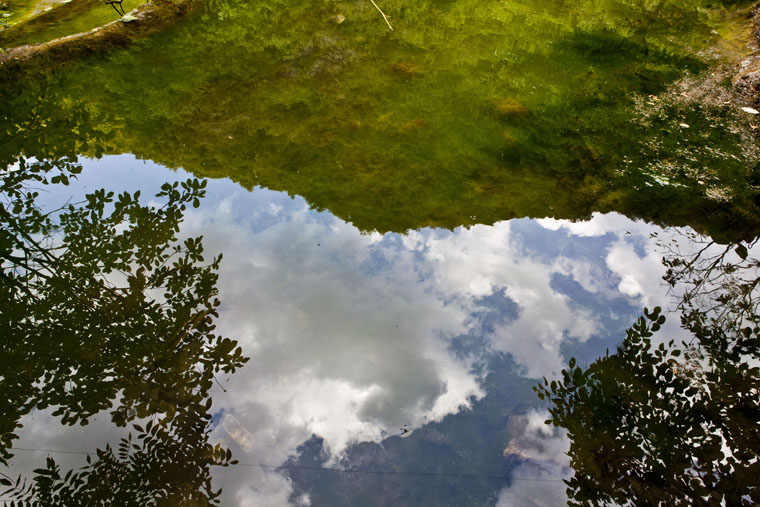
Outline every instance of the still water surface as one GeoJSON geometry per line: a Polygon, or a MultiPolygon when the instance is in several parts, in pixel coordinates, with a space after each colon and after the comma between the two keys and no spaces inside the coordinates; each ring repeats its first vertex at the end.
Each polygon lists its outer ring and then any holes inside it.
{"type": "MultiPolygon", "coordinates": [[[[645,307],[673,310],[652,343],[691,338],[679,325],[678,300],[663,281],[663,259],[710,237],[731,245],[727,259],[737,265],[759,254],[749,244],[760,232],[760,182],[755,117],[742,112],[710,69],[727,58],[742,2],[725,6],[702,1],[488,1],[382,2],[395,28],[391,33],[369,2],[259,2],[212,0],[176,27],[132,45],[65,65],[2,73],[0,151],[6,180],[19,171],[18,159],[41,162],[80,159],[85,171],[68,186],[41,184],[35,204],[49,210],[101,188],[141,193],[143,202],[155,203],[162,184],[196,176],[209,178],[201,206],[185,209],[180,238],[203,236],[206,260],[220,253],[217,333],[235,339],[250,360],[232,375],[217,371],[212,383],[192,388],[210,395],[208,440],[228,448],[239,464],[212,469],[223,505],[563,505],[567,500],[563,480],[582,473],[571,444],[585,437],[545,423],[552,407],[532,390],[543,378],[558,379],[572,357],[584,369],[618,346],[645,307]]],[[[86,425],[62,425],[55,396],[41,410],[22,393],[25,409],[3,405],[3,438],[15,431],[7,475],[32,477],[49,453],[64,470],[84,464],[84,456],[46,450],[86,453],[117,443],[128,431],[111,420],[159,421],[166,412],[100,411],[86,425]]],[[[134,485],[149,491],[153,478],[171,491],[185,486],[184,456],[154,453],[149,461],[148,481],[134,485]],[[151,465],[179,464],[179,473],[167,477],[151,465]]],[[[733,392],[756,394],[757,369],[731,376],[733,392]]],[[[18,380],[4,373],[0,379],[18,391],[58,380],[43,376],[18,380]]],[[[736,418],[750,443],[757,433],[755,404],[736,418]]],[[[99,379],[121,387],[116,401],[136,396],[129,376],[99,379]]],[[[85,403],[68,384],[58,394],[75,406],[85,403]]],[[[690,475],[697,461],[683,465],[662,439],[660,448],[690,475]]],[[[152,397],[180,391],[168,377],[152,397]]],[[[177,362],[178,378],[200,364],[177,362]]],[[[15,247],[0,243],[6,259],[17,258],[15,247]]],[[[89,363],[77,362],[66,375],[77,376],[89,363]]],[[[701,462],[721,463],[724,457],[710,455],[701,462]]],[[[737,454],[751,469],[758,460],[737,454]]],[[[657,461],[632,461],[657,470],[657,461]]],[[[756,305],[747,320],[757,328],[756,305]]],[[[8,294],[25,296],[8,282],[8,294]]],[[[127,352],[143,353],[139,340],[127,352]]]]}
{"type": "Polygon", "coordinates": [[[205,2],[200,11],[167,32],[54,71],[46,67],[23,77],[5,72],[2,128],[12,137],[6,151],[40,157],[129,153],[205,177],[229,177],[250,189],[257,185],[303,197],[315,208],[328,210],[364,230],[403,232],[425,226],[454,227],[521,217],[588,218],[594,211],[614,211],[668,225],[691,225],[714,236],[751,237],[760,211],[754,198],[758,182],[752,170],[758,162],[753,118],[726,96],[726,83],[705,70],[747,50],[730,43],[749,31],[737,7],[692,0],[649,2],[615,0],[574,2],[466,1],[385,5],[397,22],[391,32],[369,2],[287,2],[255,4],[236,0],[205,2]]]}
{"type": "MultiPolygon", "coordinates": [[[[202,207],[187,213],[182,236],[203,235],[208,253],[225,252],[219,282],[221,305],[218,322],[221,334],[237,338],[251,361],[240,371],[213,388],[213,438],[229,446],[242,464],[359,467],[387,471],[432,472],[502,477],[507,479],[361,476],[335,477],[316,471],[279,471],[249,467],[220,468],[214,479],[223,489],[223,502],[255,505],[310,501],[314,504],[332,504],[337,495],[353,503],[370,494],[379,504],[394,498],[403,503],[562,502],[565,486],[560,482],[509,480],[513,478],[559,480],[570,475],[567,435],[542,424],[549,414],[530,388],[543,376],[555,378],[572,355],[586,364],[616,345],[643,306],[668,305],[660,252],[649,235],[660,228],[616,214],[597,214],[586,222],[522,219],[451,230],[428,228],[402,233],[365,233],[328,212],[313,211],[303,199],[260,188],[248,191],[227,180],[213,180],[202,207]],[[408,438],[399,438],[405,423],[414,431],[408,438]]],[[[77,201],[87,191],[106,186],[116,191],[142,189],[148,196],[164,182],[183,179],[187,175],[124,156],[84,161],[85,170],[74,186],[42,198],[50,207],[63,200],[77,201]]],[[[17,447],[91,452],[122,436],[106,412],[96,417],[86,429],[63,427],[47,410],[26,415],[17,447]]],[[[45,453],[19,453],[12,463],[21,469],[38,466],[45,453]]],[[[81,463],[81,457],[53,456],[63,464],[81,463]]],[[[681,336],[675,319],[666,331],[669,337],[681,336]]]]}

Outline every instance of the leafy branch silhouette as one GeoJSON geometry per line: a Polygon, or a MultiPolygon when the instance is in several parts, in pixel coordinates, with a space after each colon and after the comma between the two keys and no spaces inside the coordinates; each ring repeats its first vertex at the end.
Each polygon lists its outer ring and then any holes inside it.
{"type": "Polygon", "coordinates": [[[186,207],[199,205],[207,183],[195,179],[163,185],[155,198],[163,203],[157,206],[140,204],[140,192],[116,194],[102,189],[87,194],[84,201],[49,210],[38,207],[39,186],[66,185],[82,170],[73,158],[36,161],[20,157],[3,171],[0,188],[0,297],[5,302],[0,308],[0,351],[4,358],[0,371],[0,463],[8,466],[21,418],[30,411],[51,408],[64,425],[86,424],[93,415],[108,409],[114,423],[122,427],[131,423],[137,440],[123,440],[117,451],[107,446],[81,470],[64,474],[50,457],[45,468],[36,469],[34,480],[0,478],[14,498],[56,503],[61,500],[90,504],[209,503],[219,495],[211,487],[209,466],[231,464],[231,453],[208,442],[211,400],[209,393],[218,372],[232,373],[247,361],[234,340],[213,333],[219,304],[216,286],[221,255],[204,264],[202,238],[177,239],[186,207]],[[149,419],[156,422],[143,427],[132,421],[149,419]]]}

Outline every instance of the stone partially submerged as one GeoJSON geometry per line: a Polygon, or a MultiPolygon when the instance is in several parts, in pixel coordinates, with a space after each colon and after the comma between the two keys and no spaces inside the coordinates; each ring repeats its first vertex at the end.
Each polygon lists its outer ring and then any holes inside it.
{"type": "Polygon", "coordinates": [[[63,62],[112,47],[125,45],[132,41],[161,31],[193,11],[195,7],[200,4],[200,0],[154,0],[137,7],[118,19],[87,31],[65,36],[37,44],[26,44],[6,50],[0,54],[0,67],[17,67],[39,62],[52,63],[63,62]]]}

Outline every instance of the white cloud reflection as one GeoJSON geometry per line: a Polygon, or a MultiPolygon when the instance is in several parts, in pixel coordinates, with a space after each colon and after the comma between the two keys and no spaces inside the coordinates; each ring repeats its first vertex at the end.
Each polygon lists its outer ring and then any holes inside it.
{"type": "MultiPolygon", "coordinates": [[[[251,207],[249,194],[237,192],[192,214],[184,233],[191,235],[203,233],[207,249],[225,251],[220,283],[224,305],[220,314],[220,331],[239,339],[252,361],[229,381],[228,393],[217,398],[215,408],[234,415],[251,435],[250,441],[236,450],[246,459],[278,464],[296,454],[296,448],[313,435],[320,436],[334,461],[352,442],[378,442],[407,422],[415,427],[459,411],[484,394],[470,360],[452,353],[450,340],[473,331],[481,299],[500,292],[519,307],[517,318],[500,322],[485,339],[491,351],[511,353],[525,377],[557,376],[564,363],[561,348],[565,340],[586,341],[600,332],[600,323],[592,312],[553,288],[552,279],[557,273],[572,277],[588,292],[608,292],[630,297],[635,305],[646,301],[649,280],[661,278],[649,256],[618,257],[625,252],[625,230],[642,226],[621,217],[596,216],[581,236],[604,232],[611,221],[616,223],[604,266],[565,256],[547,260],[533,255],[507,222],[448,231],[425,229],[402,235],[365,234],[328,214],[314,213],[299,199],[251,207]],[[597,275],[606,269],[621,276],[601,280],[597,275]]],[[[226,489],[244,491],[254,487],[249,479],[235,485],[223,481],[226,489]]],[[[229,433],[219,427],[217,436],[229,439],[229,433]]]]}
{"type": "MultiPolygon", "coordinates": [[[[663,249],[657,245],[657,241],[685,241],[681,234],[665,231],[659,227],[640,220],[633,221],[622,215],[614,213],[605,214],[593,213],[591,221],[575,222],[545,218],[536,221],[542,226],[553,231],[565,230],[580,237],[589,237],[611,235],[614,239],[605,254],[605,268],[611,272],[618,281],[615,289],[619,294],[629,297],[639,308],[660,306],[666,309],[672,306],[663,277],[665,270],[662,263],[663,249]],[[639,248],[631,247],[636,244],[639,248]]],[[[653,343],[658,344],[660,339],[664,341],[686,339],[687,333],[680,327],[678,314],[669,315],[661,333],[653,335],[653,343]]],[[[585,273],[573,271],[572,275],[585,288],[593,284],[585,273]]],[[[600,266],[591,266],[591,269],[599,270],[600,266]]],[[[593,287],[586,288],[594,293],[593,287]]]]}
{"type": "MultiPolygon", "coordinates": [[[[616,215],[596,215],[587,223],[550,220],[502,222],[452,231],[425,229],[402,234],[365,234],[327,213],[312,212],[303,200],[260,189],[250,193],[226,181],[210,181],[204,206],[188,213],[182,234],[203,236],[207,253],[224,252],[219,284],[222,302],[217,331],[238,340],[251,361],[230,379],[220,379],[228,392],[217,392],[212,410],[220,416],[212,437],[231,445],[240,462],[279,465],[297,453],[298,446],[315,434],[325,440],[325,448],[335,460],[351,443],[380,441],[406,423],[416,427],[468,408],[473,401],[487,395],[473,365],[479,354],[496,351],[511,354],[523,376],[556,376],[564,365],[563,345],[587,341],[604,333],[604,324],[591,309],[555,287],[553,280],[560,275],[570,278],[588,293],[627,298],[632,306],[652,305],[663,299],[662,266],[647,236],[657,228],[616,215]],[[450,346],[457,337],[481,331],[477,314],[483,310],[483,298],[500,293],[517,306],[516,316],[499,319],[483,336],[486,349],[457,355],[450,346]],[[596,237],[610,237],[597,257],[574,256],[571,251],[539,255],[540,245],[532,244],[514,225],[582,243],[596,237]],[[645,246],[643,253],[631,248],[629,234],[645,246]]],[[[288,478],[266,469],[232,467],[219,472],[216,480],[232,503],[243,505],[284,505],[291,501],[292,485],[288,478]]],[[[544,434],[543,454],[530,462],[545,464],[529,473],[565,474],[560,437],[544,434]]],[[[180,178],[151,165],[143,171],[146,181],[180,178]]],[[[520,483],[501,493],[500,506],[526,493],[520,483]]],[[[25,420],[25,440],[33,440],[40,428],[25,420]]],[[[539,439],[541,430],[528,422],[525,439],[539,439]]],[[[51,448],[66,448],[72,437],[66,433],[67,442],[46,442],[51,448]]],[[[108,185],[109,171],[105,171],[102,185],[108,185]]],[[[296,500],[307,505],[307,497],[296,500]]]]}
{"type": "Polygon", "coordinates": [[[186,230],[186,234],[204,233],[207,249],[224,248],[225,261],[220,280],[221,293],[220,332],[239,338],[245,351],[253,357],[249,365],[230,380],[228,403],[220,405],[243,421],[250,406],[278,423],[271,436],[280,452],[276,459],[284,459],[295,446],[315,434],[323,437],[332,454],[340,454],[351,441],[379,441],[387,433],[406,423],[417,425],[440,418],[468,405],[470,398],[484,395],[468,361],[457,359],[448,351],[450,339],[465,332],[469,313],[464,305],[448,303],[429,281],[413,250],[405,249],[392,240],[388,246],[381,237],[366,235],[335,219],[323,221],[300,202],[277,223],[258,232],[240,226],[239,217],[223,211],[240,208],[223,203],[214,210],[208,208],[193,218],[197,229],[186,230]]]}
{"type": "Polygon", "coordinates": [[[516,425],[520,428],[519,434],[511,440],[504,455],[514,454],[522,458],[522,462],[514,468],[512,484],[501,491],[496,502],[496,507],[528,506],[557,507],[567,505],[566,486],[560,479],[571,477],[572,473],[568,455],[570,441],[565,430],[557,429],[544,423],[550,416],[548,410],[531,410],[526,415],[517,417],[516,425]]]}

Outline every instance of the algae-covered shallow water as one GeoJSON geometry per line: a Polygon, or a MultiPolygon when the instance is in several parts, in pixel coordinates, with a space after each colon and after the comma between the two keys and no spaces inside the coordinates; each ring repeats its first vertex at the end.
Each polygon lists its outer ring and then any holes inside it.
{"type": "MultiPolygon", "coordinates": [[[[0,31],[0,47],[6,48],[28,44],[35,44],[88,31],[118,19],[120,15],[117,8],[113,8],[108,4],[94,0],[44,0],[36,2],[14,1],[7,4],[10,18],[14,22],[8,26],[6,30],[0,31]]],[[[129,11],[144,2],[138,0],[122,0],[119,4],[124,11],[129,11]]]]}
{"type": "Polygon", "coordinates": [[[208,2],[198,14],[163,34],[52,73],[7,76],[4,97],[7,133],[36,120],[28,116],[33,109],[45,123],[45,141],[33,144],[20,137],[11,150],[34,155],[37,148],[75,154],[129,153],[207,177],[230,177],[247,188],[258,185],[303,196],[318,209],[328,209],[365,230],[398,231],[430,225],[450,227],[516,217],[586,218],[594,211],[617,211],[666,224],[694,224],[701,230],[720,236],[729,221],[739,235],[750,235],[758,214],[755,139],[741,135],[754,119],[733,105],[686,96],[696,84],[673,82],[699,73],[714,61],[710,51],[722,32],[737,29],[722,23],[731,13],[700,2],[462,2],[385,5],[397,25],[390,31],[369,2],[311,2],[251,5],[247,2],[208,2]],[[673,87],[672,100],[662,106],[656,99],[673,87]]]}
{"type": "Polygon", "coordinates": [[[748,3],[693,1],[382,1],[392,31],[371,2],[251,2],[210,0],[165,32],[81,58],[0,67],[0,155],[3,171],[3,354],[2,445],[6,480],[26,476],[30,490],[10,483],[13,492],[67,503],[204,504],[218,487],[223,505],[547,505],[633,498],[752,500],[755,457],[740,454],[758,435],[752,396],[759,376],[749,360],[757,355],[757,251],[753,248],[760,226],[760,172],[756,115],[741,109],[719,67],[742,55],[748,3]],[[672,360],[648,357],[634,324],[646,306],[657,345],[674,339],[672,360]],[[558,391],[556,379],[581,368],[571,391],[558,391]],[[622,388],[611,382],[638,368],[642,373],[622,388]],[[64,472],[83,466],[85,453],[96,463],[71,479],[64,472]],[[553,383],[541,400],[532,389],[545,377],[553,383]],[[614,456],[617,460],[600,474],[597,456],[614,456]],[[578,409],[563,412],[554,397],[571,400],[578,409]],[[119,448],[131,429],[137,445],[119,448]],[[657,305],[668,314],[665,325],[651,309],[657,305]],[[170,186],[194,176],[209,182],[170,186]],[[643,482],[654,497],[634,496],[643,482]],[[686,422],[675,431],[667,423],[678,418],[686,422]],[[699,447],[684,466],[683,452],[699,447]]]}

